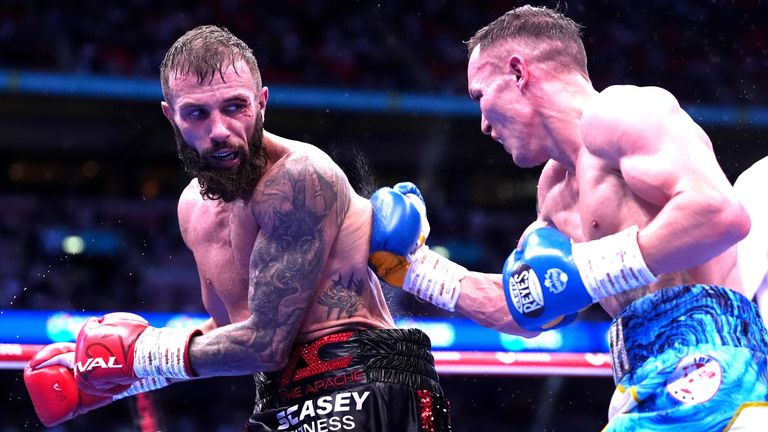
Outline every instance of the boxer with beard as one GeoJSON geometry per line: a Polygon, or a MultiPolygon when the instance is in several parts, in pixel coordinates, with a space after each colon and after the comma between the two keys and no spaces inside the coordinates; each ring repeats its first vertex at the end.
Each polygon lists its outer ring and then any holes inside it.
{"type": "Polygon", "coordinates": [[[188,32],[173,44],[161,65],[162,111],[175,130],[178,149],[186,171],[194,177],[179,198],[178,217],[183,239],[194,255],[200,279],[203,305],[211,318],[197,329],[154,328],[135,314],[115,313],[87,320],[75,343],[43,350],[30,364],[24,377],[37,412],[46,425],[60,423],[119,397],[157,388],[173,381],[202,377],[256,374],[256,407],[245,428],[252,431],[295,430],[417,431],[450,431],[448,410],[434,366],[428,336],[416,329],[396,329],[375,274],[368,267],[373,212],[371,202],[355,193],[343,171],[319,148],[262,130],[269,91],[262,84],[257,62],[248,46],[225,29],[203,25],[188,32]],[[49,386],[54,380],[66,394],[49,386]]]}
{"type": "MultiPolygon", "coordinates": [[[[263,120],[260,115],[256,117],[254,133],[248,138],[248,148],[237,152],[244,155],[243,162],[233,169],[226,169],[217,168],[206,162],[211,156],[211,150],[202,155],[197,152],[185,141],[178,127],[173,125],[178,155],[182,162],[185,170],[192,178],[196,178],[200,186],[202,195],[212,200],[220,199],[227,203],[239,198],[246,198],[258,181],[265,163],[265,154],[262,142],[263,134],[263,120]]],[[[236,148],[238,145],[229,145],[236,148]]]]}

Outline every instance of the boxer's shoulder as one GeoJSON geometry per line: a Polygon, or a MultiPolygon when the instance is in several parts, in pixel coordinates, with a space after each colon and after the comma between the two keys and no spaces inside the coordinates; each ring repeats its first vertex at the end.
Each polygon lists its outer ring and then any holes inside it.
{"type": "Polygon", "coordinates": [[[314,170],[331,171],[340,170],[328,155],[319,148],[311,144],[290,140],[285,140],[289,147],[284,147],[284,151],[280,154],[279,158],[275,159],[273,164],[265,175],[265,179],[270,176],[294,176],[299,173],[309,170],[314,170]]]}
{"type": "Polygon", "coordinates": [[[672,110],[680,109],[679,101],[668,91],[659,87],[641,87],[629,85],[617,85],[608,87],[594,96],[583,112],[581,124],[582,132],[586,134],[598,134],[606,132],[622,133],[624,128],[636,125],[644,127],[655,119],[662,119],[672,110]]]}
{"type": "Polygon", "coordinates": [[[328,155],[318,148],[305,143],[291,142],[295,144],[270,166],[259,182],[250,201],[254,215],[262,223],[275,217],[275,211],[283,212],[293,210],[306,210],[319,214],[327,214],[333,207],[344,213],[349,206],[351,188],[344,174],[328,155]]]}
{"type": "Polygon", "coordinates": [[[617,115],[621,115],[625,113],[630,113],[636,110],[648,110],[652,109],[659,104],[667,105],[672,104],[677,104],[677,100],[670,92],[663,88],[655,86],[612,85],[597,93],[590,105],[591,110],[585,113],[600,113],[617,115]]]}
{"type": "Polygon", "coordinates": [[[670,129],[670,122],[681,109],[679,103],[671,93],[659,87],[643,87],[623,85],[609,87],[594,96],[583,112],[580,126],[584,147],[593,155],[605,160],[614,160],[624,155],[640,151],[648,145],[652,145],[660,140],[653,138],[661,136],[670,129]]]}
{"type": "Polygon", "coordinates": [[[274,168],[278,173],[288,165],[294,164],[305,165],[332,166],[334,164],[330,157],[322,150],[318,147],[312,144],[283,137],[264,131],[264,137],[263,142],[269,159],[272,164],[270,168],[274,168]]]}

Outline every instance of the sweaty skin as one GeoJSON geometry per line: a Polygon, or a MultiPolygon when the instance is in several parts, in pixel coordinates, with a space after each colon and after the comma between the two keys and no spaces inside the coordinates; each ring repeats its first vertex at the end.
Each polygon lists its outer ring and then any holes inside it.
{"type": "MultiPolygon", "coordinates": [[[[204,334],[192,339],[189,352],[191,368],[200,376],[245,374],[260,370],[276,370],[283,367],[294,344],[344,330],[395,327],[378,281],[367,265],[372,211],[370,201],[355,194],[345,175],[328,156],[313,146],[263,132],[267,161],[260,180],[249,198],[227,202],[201,198],[198,182],[193,179],[180,196],[178,207],[178,217],[184,241],[194,254],[200,276],[203,302],[211,318],[203,328],[204,334]]],[[[230,66],[223,74],[201,84],[192,76],[173,76],[170,83],[174,98],[162,107],[167,117],[178,126],[186,141],[202,153],[215,142],[244,142],[253,130],[253,118],[259,111],[263,115],[268,93],[254,91],[250,70],[239,62],[235,73],[230,66]]],[[[211,162],[226,166],[236,165],[239,159],[211,162]]]]}
{"type": "MultiPolygon", "coordinates": [[[[538,185],[537,195],[539,214],[534,226],[551,225],[578,242],[594,240],[635,225],[639,227],[638,242],[647,266],[658,278],[656,283],[605,299],[600,304],[613,317],[634,300],[664,287],[694,283],[722,285],[737,291],[742,291],[735,245],[749,231],[749,219],[717,162],[709,139],[701,128],[689,117],[670,93],[657,87],[613,86],[601,92],[594,90],[588,78],[578,73],[558,71],[549,66],[527,63],[525,50],[511,44],[482,51],[478,46],[471,54],[468,66],[468,88],[470,96],[481,105],[481,130],[500,143],[519,166],[530,167],[545,164],[538,185]]],[[[462,296],[475,289],[473,283],[462,284],[462,296]]]]}

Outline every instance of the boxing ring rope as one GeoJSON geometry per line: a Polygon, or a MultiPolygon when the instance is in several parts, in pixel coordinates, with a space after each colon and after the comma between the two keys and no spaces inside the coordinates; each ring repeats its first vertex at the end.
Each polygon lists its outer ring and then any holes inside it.
{"type": "Polygon", "coordinates": [[[608,377],[612,376],[610,357],[607,353],[536,352],[490,352],[468,351],[433,351],[438,372],[443,375],[511,375],[534,376],[571,376],[608,377]]]}
{"type": "MultiPolygon", "coordinates": [[[[436,367],[439,373],[446,375],[574,376],[595,377],[608,377],[612,375],[607,339],[608,322],[578,321],[564,328],[542,333],[537,337],[529,339],[497,332],[480,326],[472,321],[456,318],[447,319],[433,318],[406,318],[395,320],[398,328],[417,328],[425,332],[431,340],[436,367]]],[[[100,316],[103,312],[73,311],[0,310],[0,369],[13,370],[22,370],[32,356],[45,345],[52,342],[73,342],[83,324],[89,317],[100,316]]],[[[138,312],[155,327],[186,327],[197,326],[207,320],[209,316],[202,314],[138,312]]]]}
{"type": "Polygon", "coordinates": [[[0,344],[0,369],[23,369],[32,356],[46,345],[40,344],[0,344]]]}
{"type": "MultiPolygon", "coordinates": [[[[433,352],[438,372],[444,375],[476,375],[567,376],[588,376],[592,377],[611,376],[610,356],[605,353],[530,352],[438,351],[433,352]]],[[[41,344],[7,344],[0,344],[0,369],[13,370],[22,369],[33,355],[45,345],[41,344]]]]}

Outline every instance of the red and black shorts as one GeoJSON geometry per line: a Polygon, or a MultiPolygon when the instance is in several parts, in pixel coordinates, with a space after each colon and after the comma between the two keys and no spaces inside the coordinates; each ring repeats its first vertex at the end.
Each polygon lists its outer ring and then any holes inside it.
{"type": "Polygon", "coordinates": [[[430,431],[439,432],[451,430],[448,404],[441,389],[430,350],[431,346],[428,336],[418,329],[381,329],[349,332],[333,334],[294,348],[286,368],[280,372],[256,374],[256,403],[254,412],[246,424],[246,431],[344,432],[348,431],[363,432],[413,432],[430,431]]]}

